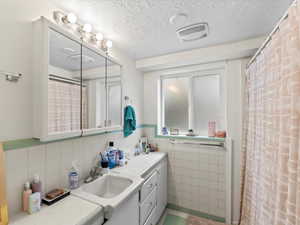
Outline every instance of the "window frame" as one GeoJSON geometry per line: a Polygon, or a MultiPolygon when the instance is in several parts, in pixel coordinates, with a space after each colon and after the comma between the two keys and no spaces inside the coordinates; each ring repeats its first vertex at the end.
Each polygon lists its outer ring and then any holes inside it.
{"type": "MultiPolygon", "coordinates": [[[[195,130],[194,123],[194,110],[193,89],[193,85],[191,85],[193,78],[199,77],[214,76],[219,76],[220,80],[220,96],[221,112],[223,116],[223,126],[225,130],[226,125],[225,121],[226,115],[225,101],[226,97],[225,84],[224,73],[224,69],[210,69],[208,70],[197,70],[186,72],[175,73],[164,75],[160,75],[158,83],[158,92],[159,102],[158,107],[157,134],[162,136],[162,128],[165,127],[165,101],[163,81],[167,79],[189,77],[189,96],[188,103],[189,107],[188,114],[188,129],[192,129],[195,130]]],[[[180,130],[179,135],[185,135],[189,132],[180,130]]]]}

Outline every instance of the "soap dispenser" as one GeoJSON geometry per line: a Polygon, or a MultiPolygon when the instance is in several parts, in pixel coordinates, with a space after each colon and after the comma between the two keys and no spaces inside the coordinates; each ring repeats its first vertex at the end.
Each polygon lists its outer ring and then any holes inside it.
{"type": "Polygon", "coordinates": [[[72,167],[69,173],[69,188],[72,189],[77,189],[79,186],[79,171],[77,167],[75,162],[72,162],[72,167]]]}

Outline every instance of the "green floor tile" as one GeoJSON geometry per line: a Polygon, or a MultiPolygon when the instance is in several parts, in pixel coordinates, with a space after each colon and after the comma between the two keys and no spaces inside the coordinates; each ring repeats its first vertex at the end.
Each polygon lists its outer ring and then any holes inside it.
{"type": "Polygon", "coordinates": [[[186,220],[184,218],[174,215],[167,214],[167,215],[164,221],[164,225],[186,225],[186,220]]]}

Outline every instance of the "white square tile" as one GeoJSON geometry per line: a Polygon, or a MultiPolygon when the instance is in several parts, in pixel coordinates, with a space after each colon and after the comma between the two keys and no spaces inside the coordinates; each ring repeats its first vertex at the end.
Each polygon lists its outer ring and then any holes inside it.
{"type": "Polygon", "coordinates": [[[7,196],[8,204],[10,215],[14,215],[21,211],[22,205],[22,190],[23,192],[25,182],[28,181],[28,149],[16,149],[18,150],[13,150],[5,152],[6,164],[6,176],[7,196]]]}
{"type": "Polygon", "coordinates": [[[45,165],[46,159],[46,146],[44,145],[38,145],[40,146],[35,146],[28,149],[28,178],[31,182],[33,179],[34,175],[39,175],[42,185],[42,190],[45,191],[46,175],[45,177],[46,169],[46,163],[45,165]]]}
{"type": "Polygon", "coordinates": [[[61,146],[56,143],[46,144],[46,179],[45,190],[46,192],[50,191],[55,188],[58,188],[63,187],[62,176],[61,171],[62,173],[62,156],[60,147],[61,146]]]}

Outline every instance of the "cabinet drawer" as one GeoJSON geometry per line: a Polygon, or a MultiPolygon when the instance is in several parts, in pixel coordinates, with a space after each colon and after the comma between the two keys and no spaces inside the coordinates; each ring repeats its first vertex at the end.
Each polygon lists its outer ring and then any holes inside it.
{"type": "Polygon", "coordinates": [[[155,172],[151,177],[146,180],[141,189],[140,202],[142,203],[147,197],[156,186],[157,184],[157,172],[155,172]]]}
{"type": "Polygon", "coordinates": [[[149,217],[146,221],[144,225],[156,225],[155,220],[156,210],[156,206],[152,211],[151,215],[149,217]]]}
{"type": "Polygon", "coordinates": [[[144,224],[147,219],[151,213],[153,209],[156,205],[156,188],[154,188],[154,189],[150,194],[140,206],[140,224],[144,224]]]}

